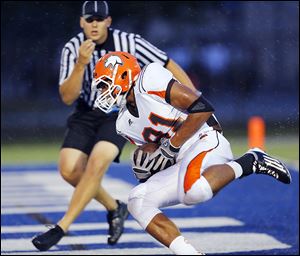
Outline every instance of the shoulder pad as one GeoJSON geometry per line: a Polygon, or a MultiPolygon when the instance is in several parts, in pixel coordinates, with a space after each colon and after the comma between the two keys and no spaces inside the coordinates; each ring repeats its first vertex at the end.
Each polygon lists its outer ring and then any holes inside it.
{"type": "Polygon", "coordinates": [[[154,91],[165,91],[170,81],[173,77],[173,74],[168,70],[158,63],[151,63],[148,65],[142,70],[141,75],[139,80],[139,84],[141,91],[145,92],[154,91]]]}

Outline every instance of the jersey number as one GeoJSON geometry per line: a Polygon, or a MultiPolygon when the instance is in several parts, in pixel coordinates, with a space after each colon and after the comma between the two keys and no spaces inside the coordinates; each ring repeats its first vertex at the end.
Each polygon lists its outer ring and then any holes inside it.
{"type": "MultiPolygon", "coordinates": [[[[179,123],[181,123],[176,120],[175,122],[174,119],[166,119],[156,114],[151,112],[148,118],[151,122],[152,123],[156,126],[160,125],[168,127],[172,127],[172,130],[175,132],[179,127],[179,123]]],[[[166,137],[169,138],[170,136],[167,132],[165,135],[162,131],[156,130],[151,127],[145,127],[142,134],[144,138],[144,140],[148,142],[152,142],[156,143],[159,142],[162,137],[166,137]]]]}

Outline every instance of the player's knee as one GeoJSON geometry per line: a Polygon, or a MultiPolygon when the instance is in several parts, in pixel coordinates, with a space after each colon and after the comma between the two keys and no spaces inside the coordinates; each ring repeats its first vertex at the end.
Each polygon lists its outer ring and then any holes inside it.
{"type": "Polygon", "coordinates": [[[213,197],[213,193],[211,188],[209,184],[204,176],[201,176],[192,186],[184,195],[181,202],[187,205],[191,205],[206,201],[212,198],[213,197]]]}
{"type": "Polygon", "coordinates": [[[139,224],[145,229],[150,222],[156,214],[161,212],[158,208],[158,207],[154,205],[153,200],[148,200],[148,198],[146,194],[147,189],[146,188],[146,184],[140,184],[140,185],[136,187],[130,192],[128,200],[128,204],[127,206],[130,213],[139,224]]]}
{"type": "Polygon", "coordinates": [[[128,210],[132,216],[136,219],[139,217],[142,210],[143,203],[145,192],[145,186],[144,184],[140,184],[132,189],[129,195],[128,202],[128,206],[127,204],[128,210]]]}

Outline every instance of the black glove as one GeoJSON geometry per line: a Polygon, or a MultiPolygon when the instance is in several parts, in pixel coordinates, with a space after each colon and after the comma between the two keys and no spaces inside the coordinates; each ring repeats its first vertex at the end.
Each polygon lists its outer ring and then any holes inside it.
{"type": "Polygon", "coordinates": [[[179,152],[180,148],[175,147],[170,143],[170,139],[164,138],[162,138],[160,147],[154,152],[150,155],[149,160],[153,160],[154,161],[153,168],[155,170],[159,170],[157,171],[163,170],[174,164],[175,164],[177,156],[179,152]]]}
{"type": "Polygon", "coordinates": [[[154,161],[149,159],[150,154],[149,152],[145,152],[140,149],[137,149],[137,152],[134,153],[132,157],[132,169],[135,176],[140,182],[145,182],[149,177],[153,175],[152,170],[153,164],[154,166],[154,161]]]}

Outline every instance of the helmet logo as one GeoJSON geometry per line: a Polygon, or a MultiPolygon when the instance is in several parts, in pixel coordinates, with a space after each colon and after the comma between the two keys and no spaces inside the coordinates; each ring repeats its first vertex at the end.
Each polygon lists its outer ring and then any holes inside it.
{"type": "Polygon", "coordinates": [[[112,55],[106,59],[104,64],[107,69],[107,67],[113,70],[115,66],[115,65],[120,64],[118,65],[123,65],[123,63],[120,57],[113,55],[112,55]]]}

